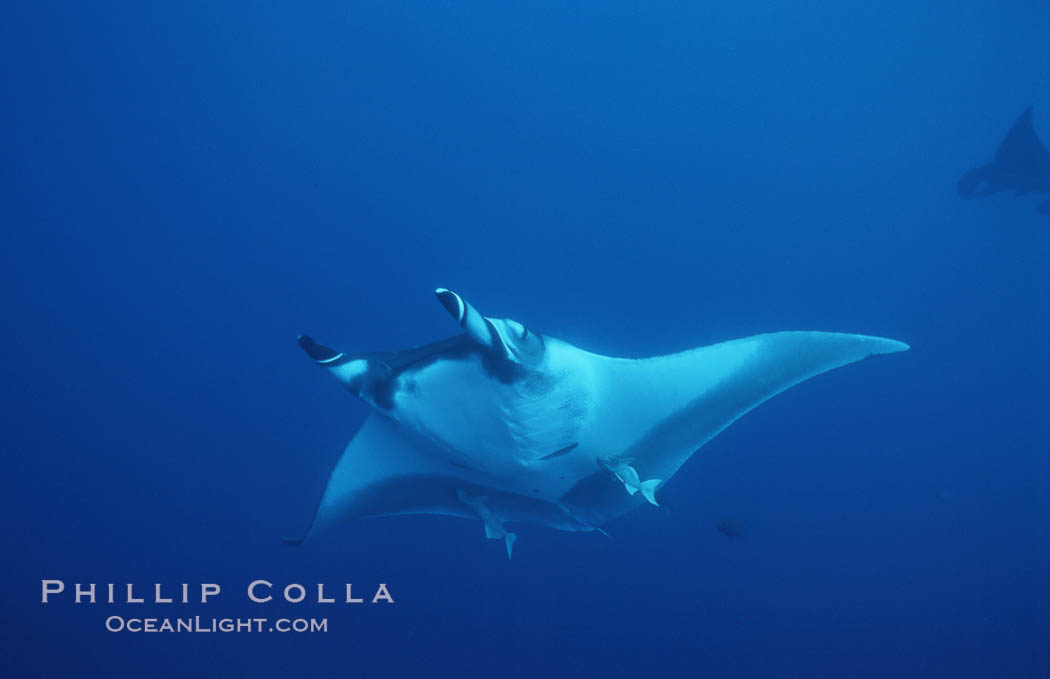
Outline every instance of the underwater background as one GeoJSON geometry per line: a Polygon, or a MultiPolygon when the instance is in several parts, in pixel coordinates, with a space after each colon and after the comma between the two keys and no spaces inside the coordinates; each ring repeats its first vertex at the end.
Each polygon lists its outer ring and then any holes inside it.
{"type": "Polygon", "coordinates": [[[1048,80],[1050,2],[847,2],[643,2],[9,3],[0,26],[5,102],[2,226],[4,444],[1,671],[4,676],[385,676],[1046,677],[1050,675],[1050,224],[1030,196],[961,201],[954,187],[960,173],[990,157],[1008,127],[1048,80]],[[662,509],[645,506],[605,526],[613,539],[520,524],[513,561],[475,522],[427,515],[355,521],[292,550],[278,539],[305,530],[331,467],[368,410],[308,360],[294,341],[303,331],[347,352],[408,348],[459,332],[431,292],[440,285],[460,291],[479,308],[603,354],[640,358],[773,330],[814,329],[881,335],[909,342],[912,351],[835,370],[772,399],[710,442],[661,491],[662,509]],[[113,634],[102,623],[130,605],[40,603],[41,579],[88,583],[221,583],[224,594],[207,605],[140,605],[140,616],[328,617],[328,634],[113,634]],[[248,604],[242,590],[257,577],[277,583],[388,585],[395,605],[248,604]],[[731,540],[715,528],[723,518],[740,522],[744,538],[731,540]]]}

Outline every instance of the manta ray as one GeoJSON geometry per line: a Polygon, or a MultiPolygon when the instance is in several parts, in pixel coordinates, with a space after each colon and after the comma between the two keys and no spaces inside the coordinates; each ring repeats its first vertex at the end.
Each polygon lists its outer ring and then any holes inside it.
{"type": "MultiPolygon", "coordinates": [[[[1050,153],[1045,142],[1040,139],[1033,122],[1033,107],[1028,107],[1014,123],[1001,143],[992,161],[965,173],[960,179],[957,186],[958,194],[965,198],[984,197],[1008,190],[1014,190],[1016,196],[1036,192],[1050,192],[1050,153]]],[[[1050,200],[1037,206],[1037,212],[1050,214],[1050,200]]]]}
{"type": "Polygon", "coordinates": [[[730,540],[744,538],[743,529],[743,524],[736,520],[731,518],[724,518],[717,522],[715,527],[730,540]]]}
{"type": "Polygon", "coordinates": [[[656,495],[695,451],[744,414],[771,397],[815,375],[873,356],[908,350],[906,343],[880,337],[826,332],[781,332],[758,335],[653,358],[614,358],[592,353],[511,320],[483,316],[459,294],[440,287],[435,295],[463,330],[462,334],[405,351],[355,354],[340,353],[304,335],[297,340],[310,358],[372,409],[333,469],[304,537],[284,539],[292,545],[351,518],[412,514],[438,514],[479,520],[488,538],[505,540],[508,558],[516,536],[505,529],[504,522],[527,522],[565,531],[604,531],[601,526],[645,503],[658,505],[656,495]]]}

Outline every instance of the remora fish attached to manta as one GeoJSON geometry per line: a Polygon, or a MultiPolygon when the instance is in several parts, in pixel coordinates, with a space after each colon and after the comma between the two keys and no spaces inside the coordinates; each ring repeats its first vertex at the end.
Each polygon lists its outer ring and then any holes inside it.
{"type": "Polygon", "coordinates": [[[338,522],[355,517],[412,514],[440,514],[482,520],[490,537],[506,537],[509,557],[512,540],[502,528],[503,522],[530,522],[568,531],[590,531],[654,498],[655,490],[667,483],[696,450],[745,413],[771,397],[815,375],[876,355],[908,350],[903,342],[871,336],[823,332],[781,332],[754,336],[645,360],[613,358],[591,353],[507,319],[486,318],[454,291],[437,289],[438,300],[466,332],[457,336],[407,351],[353,355],[336,352],[303,335],[298,341],[311,358],[373,409],[334,467],[305,537],[285,541],[295,545],[338,522]]]}

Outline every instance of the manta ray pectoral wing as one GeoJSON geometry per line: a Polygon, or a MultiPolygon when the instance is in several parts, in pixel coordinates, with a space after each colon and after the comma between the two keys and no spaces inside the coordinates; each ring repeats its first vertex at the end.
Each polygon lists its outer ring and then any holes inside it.
{"type": "MultiPolygon", "coordinates": [[[[659,479],[670,479],[693,453],[733,422],[768,399],[809,378],[874,355],[901,352],[910,348],[904,343],[879,337],[827,332],[782,332],[749,337],[651,359],[608,359],[597,388],[602,395],[601,445],[604,449],[630,441],[620,458],[635,457],[639,468],[659,479]]],[[[566,506],[599,525],[634,508],[639,502],[597,475],[582,480],[561,498],[566,506]]]]}
{"type": "Polygon", "coordinates": [[[448,476],[449,470],[456,471],[434,452],[404,435],[396,423],[379,414],[372,413],[350,443],[332,470],[320,501],[306,533],[302,539],[285,539],[286,543],[294,545],[342,520],[355,517],[393,515],[411,513],[429,513],[470,516],[467,511],[459,509],[455,494],[455,479],[448,476]]]}
{"type": "Polygon", "coordinates": [[[632,373],[637,395],[632,409],[653,423],[622,456],[635,458],[646,471],[667,479],[689,455],[738,418],[766,400],[811,377],[874,355],[906,351],[909,347],[904,343],[879,337],[825,332],[779,332],[726,342],[670,356],[640,361],[623,367],[626,373],[632,373]]]}
{"type": "Polygon", "coordinates": [[[1039,138],[1035,130],[1033,120],[1033,107],[1029,106],[1018,118],[1012,126],[997,150],[995,158],[996,164],[1022,177],[1045,176],[1050,172],[1050,152],[1039,138]]]}
{"type": "Polygon", "coordinates": [[[766,334],[726,342],[668,356],[635,361],[619,361],[611,365],[612,379],[622,386],[619,394],[609,390],[607,412],[614,417],[622,409],[623,417],[617,424],[647,423],[648,429],[641,438],[625,434],[622,438],[635,441],[620,457],[633,459],[648,472],[661,476],[662,470],[652,462],[667,456],[669,448],[697,448],[744,414],[766,400],[803,381],[830,370],[876,355],[906,351],[908,344],[879,337],[838,333],[797,331],[766,334]]]}
{"type": "Polygon", "coordinates": [[[412,514],[433,514],[485,520],[483,513],[496,520],[495,527],[503,537],[502,520],[532,522],[565,530],[588,531],[595,528],[558,504],[483,485],[474,474],[451,464],[442,451],[431,447],[405,432],[400,425],[382,414],[372,412],[333,468],[307,531],[302,538],[284,538],[287,544],[296,545],[342,521],[355,518],[412,514]]]}

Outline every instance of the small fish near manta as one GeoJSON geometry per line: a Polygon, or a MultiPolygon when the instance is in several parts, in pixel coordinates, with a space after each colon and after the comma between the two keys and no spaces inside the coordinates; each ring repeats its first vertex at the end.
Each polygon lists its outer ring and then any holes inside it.
{"type": "Polygon", "coordinates": [[[512,551],[513,545],[516,540],[516,534],[508,532],[504,527],[502,522],[486,507],[487,497],[470,497],[460,489],[457,488],[457,496],[462,503],[474,510],[483,523],[486,537],[490,539],[504,539],[508,555],[508,559],[512,558],[512,551]]]}
{"type": "Polygon", "coordinates": [[[879,337],[825,332],[780,332],[754,336],[649,359],[613,358],[591,353],[511,320],[485,317],[455,292],[438,288],[437,299],[465,331],[459,335],[405,351],[342,354],[301,335],[298,342],[310,357],[371,408],[370,414],[335,465],[304,537],[284,540],[294,546],[342,521],[358,517],[437,513],[482,521],[487,538],[504,539],[509,558],[516,536],[505,529],[504,522],[528,522],[568,531],[602,531],[603,524],[647,502],[657,505],[655,492],[704,444],[744,414],[773,396],[815,375],[876,355],[906,351],[907,344],[879,337]]]}
{"type": "Polygon", "coordinates": [[[598,457],[597,461],[600,466],[608,471],[623,483],[628,493],[632,495],[640,491],[645,499],[654,506],[659,506],[655,498],[655,491],[660,482],[659,478],[646,481],[640,481],[637,471],[631,465],[633,458],[598,457]]]}

